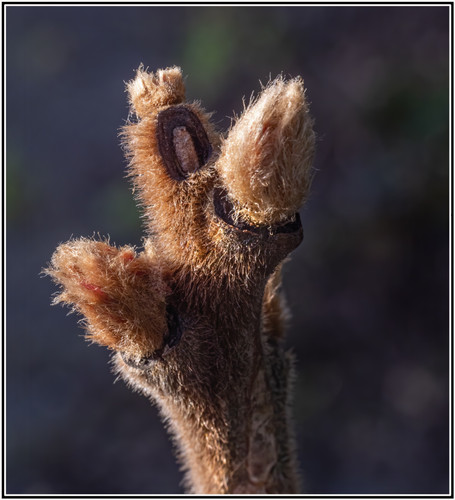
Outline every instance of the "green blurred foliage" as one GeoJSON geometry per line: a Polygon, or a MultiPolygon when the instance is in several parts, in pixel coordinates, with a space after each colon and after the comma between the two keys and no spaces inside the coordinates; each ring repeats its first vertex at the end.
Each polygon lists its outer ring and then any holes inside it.
{"type": "Polygon", "coordinates": [[[95,211],[99,211],[99,215],[106,227],[113,226],[110,234],[121,235],[126,235],[134,233],[139,233],[143,228],[141,222],[141,212],[137,206],[135,199],[131,192],[125,179],[117,179],[116,181],[106,184],[93,201],[91,209],[95,211]]]}
{"type": "Polygon", "coordinates": [[[30,172],[25,155],[15,146],[8,148],[6,166],[6,215],[8,224],[27,225],[30,219],[30,215],[38,208],[43,194],[40,188],[41,186],[39,181],[34,174],[30,172]]]}
{"type": "Polygon", "coordinates": [[[181,54],[176,56],[183,68],[189,68],[188,77],[188,84],[193,90],[194,95],[204,95],[204,102],[210,103],[216,99],[220,100],[226,92],[230,96],[232,83],[242,76],[255,75],[256,90],[258,79],[264,84],[270,79],[288,68],[293,60],[292,45],[288,39],[289,35],[286,26],[286,20],[281,11],[275,11],[273,15],[268,15],[267,9],[251,8],[233,8],[219,7],[217,8],[196,8],[191,10],[181,54]]]}

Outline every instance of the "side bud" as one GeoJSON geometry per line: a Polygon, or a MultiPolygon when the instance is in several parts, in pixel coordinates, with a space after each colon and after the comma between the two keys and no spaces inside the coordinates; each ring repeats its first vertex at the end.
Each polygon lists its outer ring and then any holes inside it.
{"type": "Polygon", "coordinates": [[[220,176],[234,206],[234,217],[241,218],[258,225],[270,225],[279,223],[293,216],[303,203],[308,192],[311,179],[311,167],[313,156],[315,138],[305,96],[303,82],[299,77],[286,82],[282,77],[278,77],[264,89],[257,100],[251,103],[231,130],[223,144],[221,154],[217,165],[220,176]]]}

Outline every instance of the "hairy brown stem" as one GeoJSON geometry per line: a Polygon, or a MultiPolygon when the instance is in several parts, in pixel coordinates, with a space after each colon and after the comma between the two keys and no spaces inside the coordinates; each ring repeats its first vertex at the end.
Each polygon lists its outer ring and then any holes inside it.
{"type": "Polygon", "coordinates": [[[180,458],[187,472],[187,484],[191,491],[201,493],[294,493],[298,491],[296,465],[288,430],[288,404],[287,389],[289,374],[289,363],[277,340],[264,337],[261,332],[262,285],[257,284],[255,297],[242,297],[251,308],[241,321],[234,325],[228,319],[231,314],[227,306],[231,302],[229,296],[220,296],[220,303],[211,302],[209,312],[206,304],[197,304],[197,297],[179,297],[181,322],[186,326],[179,345],[153,364],[144,367],[131,365],[121,356],[117,356],[117,367],[122,376],[135,387],[141,386],[142,391],[158,403],[180,450],[180,458]],[[195,324],[188,318],[194,308],[199,309],[199,317],[206,319],[195,324]],[[212,324],[207,318],[215,318],[212,324]],[[194,353],[191,357],[184,353],[194,353]]]}

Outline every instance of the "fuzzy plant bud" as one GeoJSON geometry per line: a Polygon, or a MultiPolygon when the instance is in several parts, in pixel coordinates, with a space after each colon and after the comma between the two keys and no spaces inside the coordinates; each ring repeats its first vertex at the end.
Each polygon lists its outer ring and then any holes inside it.
{"type": "Polygon", "coordinates": [[[127,83],[127,91],[129,95],[130,104],[138,116],[142,118],[155,109],[162,106],[178,104],[184,101],[185,97],[185,89],[181,69],[177,67],[173,67],[159,70],[155,73],[147,73],[141,65],[137,71],[134,79],[127,83]]]}
{"type": "Polygon", "coordinates": [[[217,167],[235,209],[234,217],[241,218],[258,225],[270,225],[279,223],[293,216],[304,202],[309,189],[315,138],[305,96],[303,81],[299,78],[288,81],[279,76],[266,87],[257,99],[251,103],[231,130],[223,145],[217,167]]]}

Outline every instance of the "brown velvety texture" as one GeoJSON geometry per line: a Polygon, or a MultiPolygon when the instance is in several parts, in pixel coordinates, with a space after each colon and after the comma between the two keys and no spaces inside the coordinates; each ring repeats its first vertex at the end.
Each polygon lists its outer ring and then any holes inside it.
{"type": "Polygon", "coordinates": [[[210,115],[197,103],[185,103],[182,71],[175,67],[148,74],[141,66],[127,88],[131,107],[130,120],[121,133],[135,193],[146,217],[147,233],[141,252],[130,247],[114,248],[106,241],[80,239],[58,246],[47,272],[62,288],[54,302],[64,303],[83,315],[88,338],[115,351],[115,368],[133,389],[139,390],[156,402],[177,445],[189,493],[298,493],[299,483],[289,412],[289,387],[293,362],[282,346],[286,311],[280,290],[282,261],[301,243],[303,232],[298,211],[309,190],[314,138],[301,78],[285,81],[281,76],[268,84],[259,97],[244,112],[225,138],[221,138],[210,122],[210,115]]]}

